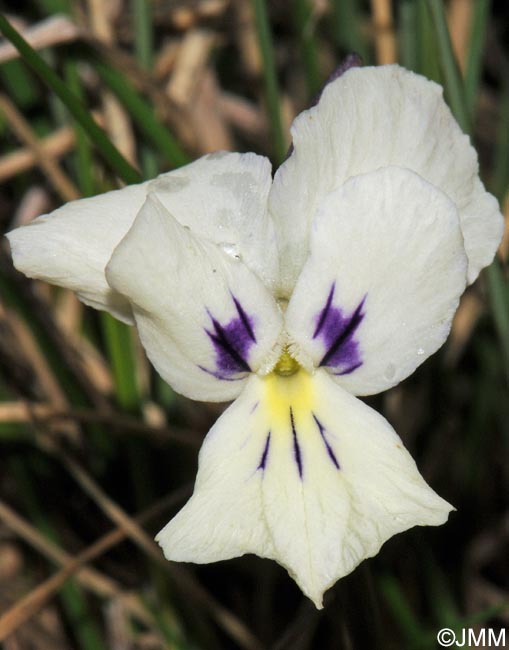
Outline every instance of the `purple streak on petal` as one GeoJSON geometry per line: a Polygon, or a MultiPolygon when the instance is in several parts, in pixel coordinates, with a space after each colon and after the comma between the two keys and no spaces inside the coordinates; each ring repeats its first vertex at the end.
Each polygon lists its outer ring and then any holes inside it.
{"type": "Polygon", "coordinates": [[[303,474],[303,468],[301,451],[297,436],[292,408],[290,406],[290,418],[293,440],[294,454],[294,458],[297,465],[300,479],[302,480],[303,474]]]}
{"type": "Polygon", "coordinates": [[[317,324],[313,336],[313,340],[317,337],[321,331],[327,319],[331,307],[335,289],[335,281],[331,287],[327,301],[325,306],[322,310],[317,320],[317,324]]]}
{"type": "Polygon", "coordinates": [[[336,370],[335,375],[349,374],[362,365],[362,360],[358,342],[355,338],[356,332],[364,317],[363,309],[366,298],[365,296],[351,315],[346,315],[342,309],[333,305],[335,289],[335,283],[332,283],[325,305],[316,318],[316,324],[313,339],[321,337],[324,344],[325,352],[318,366],[326,366],[336,370]]]}
{"type": "Polygon", "coordinates": [[[336,373],[331,373],[335,376],[341,376],[345,375],[350,374],[362,365],[362,361],[353,364],[345,369],[341,371],[336,373]]]}
{"type": "Polygon", "coordinates": [[[326,431],[324,427],[315,415],[316,414],[312,414],[316,424],[318,428],[322,439],[325,445],[328,455],[335,467],[339,470],[340,466],[338,461],[334,453],[334,452],[326,438],[326,431]]]}
{"type": "Polygon", "coordinates": [[[198,368],[217,379],[224,381],[242,381],[245,377],[245,375],[239,376],[229,376],[225,375],[220,372],[207,369],[204,366],[198,365],[198,368]]]}
{"type": "Polygon", "coordinates": [[[258,465],[257,469],[260,469],[265,470],[269,451],[271,435],[271,433],[269,430],[266,440],[264,448],[259,465],[258,465]]]}
{"type": "Polygon", "coordinates": [[[246,332],[252,341],[256,343],[256,338],[254,333],[252,321],[243,309],[241,304],[236,297],[232,293],[232,298],[236,307],[238,314],[246,332]]]}
{"type": "Polygon", "coordinates": [[[216,368],[212,370],[207,369],[200,366],[201,369],[221,380],[232,380],[232,376],[241,373],[252,372],[247,360],[250,348],[256,341],[253,319],[246,313],[238,299],[232,293],[232,298],[238,315],[225,324],[221,324],[207,309],[213,328],[204,330],[212,342],[216,353],[216,368]]]}
{"type": "Polygon", "coordinates": [[[256,401],[253,405],[251,409],[250,414],[254,413],[254,411],[258,408],[259,404],[259,401],[256,401]]]}

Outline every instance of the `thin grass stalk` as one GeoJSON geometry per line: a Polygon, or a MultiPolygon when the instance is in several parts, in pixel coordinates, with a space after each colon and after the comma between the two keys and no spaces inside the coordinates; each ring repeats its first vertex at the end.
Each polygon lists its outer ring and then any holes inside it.
{"type": "MultiPolygon", "coordinates": [[[[94,183],[92,172],[93,166],[93,159],[90,144],[85,131],[81,125],[76,121],[74,121],[74,127],[76,143],[74,156],[75,162],[76,174],[81,193],[84,197],[91,196],[96,193],[94,183]]],[[[66,81],[72,93],[78,98],[80,102],[84,101],[81,83],[79,78],[78,65],[76,60],[72,59],[67,59],[65,65],[65,73],[66,81]]]]}
{"type": "MultiPolygon", "coordinates": [[[[84,650],[106,650],[100,631],[89,610],[83,591],[75,581],[71,580],[62,587],[60,594],[65,613],[77,638],[80,647],[84,650]]],[[[16,483],[32,520],[43,535],[54,543],[59,544],[58,536],[47,515],[41,507],[31,476],[27,470],[26,459],[15,458],[11,462],[11,469],[16,479],[16,483]]]]}
{"type": "Polygon", "coordinates": [[[169,131],[157,118],[152,109],[140,96],[122,74],[113,68],[102,62],[95,62],[95,68],[104,83],[110,88],[132,117],[137,126],[152,143],[165,157],[173,167],[178,167],[191,162],[189,158],[169,131]]]}
{"type": "Polygon", "coordinates": [[[284,161],[287,151],[282,122],[280,106],[280,100],[273,41],[269,21],[266,0],[252,0],[258,37],[259,45],[262,57],[266,99],[273,142],[273,153],[276,164],[280,164],[284,161]]]}
{"type": "Polygon", "coordinates": [[[473,17],[466,65],[465,80],[465,100],[470,116],[474,115],[475,107],[480,80],[483,55],[486,38],[486,34],[491,4],[491,0],[475,0],[473,3],[473,17]]]}
{"type": "Polygon", "coordinates": [[[358,0],[331,0],[334,20],[334,36],[337,47],[340,48],[342,55],[349,53],[356,53],[360,55],[366,65],[371,63],[371,55],[365,39],[360,28],[361,22],[361,15],[358,0]]]}
{"type": "Polygon", "coordinates": [[[415,0],[403,0],[400,5],[399,36],[399,47],[401,63],[407,68],[414,71],[418,71],[418,51],[416,34],[417,28],[417,6],[415,0]]]}
{"type": "Polygon", "coordinates": [[[417,19],[417,23],[416,38],[418,42],[418,72],[431,79],[439,83],[443,83],[439,60],[436,35],[427,3],[428,0],[414,0],[416,5],[417,19]]]}
{"type": "Polygon", "coordinates": [[[39,55],[16,30],[9,22],[5,16],[0,13],[0,31],[16,48],[26,63],[30,65],[44,83],[57,95],[80,124],[111,168],[127,183],[137,183],[141,181],[140,174],[127,161],[113,145],[102,128],[97,125],[91,117],[89,112],[70,91],[67,86],[39,55]]]}
{"type": "MultiPolygon", "coordinates": [[[[446,21],[444,8],[440,0],[428,0],[437,36],[441,61],[448,90],[451,109],[464,131],[470,134],[471,124],[464,88],[458,66],[455,60],[446,21]]],[[[506,374],[509,380],[509,295],[507,282],[504,278],[497,259],[486,271],[488,282],[491,310],[505,362],[505,368],[506,374]]]]}
{"type": "Polygon", "coordinates": [[[294,0],[294,20],[300,47],[301,57],[303,64],[308,92],[310,98],[314,97],[318,92],[322,85],[322,81],[319,69],[316,38],[314,32],[313,15],[309,0],[294,0]]]}
{"type": "MultiPolygon", "coordinates": [[[[153,55],[154,43],[152,21],[152,10],[151,3],[146,0],[131,0],[131,5],[134,18],[134,35],[135,55],[138,62],[142,68],[149,70],[152,68],[154,56],[153,55]]],[[[153,178],[158,173],[158,166],[157,159],[152,149],[143,143],[140,148],[140,159],[142,172],[145,179],[153,178]]]]}
{"type": "Polygon", "coordinates": [[[464,87],[459,68],[453,52],[452,44],[446,20],[445,8],[442,0],[428,0],[428,5],[430,9],[436,35],[439,57],[441,66],[445,79],[447,95],[451,109],[461,127],[466,133],[470,133],[472,128],[470,116],[468,111],[464,87]]]}

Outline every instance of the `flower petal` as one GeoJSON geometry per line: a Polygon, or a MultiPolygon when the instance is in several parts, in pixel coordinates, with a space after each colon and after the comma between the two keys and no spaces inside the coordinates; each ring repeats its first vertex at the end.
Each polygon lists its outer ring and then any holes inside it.
{"type": "Polygon", "coordinates": [[[294,356],[308,367],[325,367],[346,390],[358,395],[375,394],[400,382],[441,346],[447,337],[460,296],[465,287],[467,262],[455,206],[444,194],[412,172],[397,168],[387,168],[353,178],[324,199],[312,227],[310,257],[301,274],[285,315],[289,336],[295,343],[294,356]]]}
{"type": "Polygon", "coordinates": [[[146,183],[130,186],[94,197],[70,202],[49,214],[41,216],[28,225],[17,229],[7,234],[10,244],[15,267],[29,277],[36,278],[76,291],[81,300],[94,308],[108,311],[124,322],[133,322],[129,303],[110,288],[106,281],[104,270],[113,250],[128,230],[146,197],[146,183]]]}
{"type": "Polygon", "coordinates": [[[478,177],[477,155],[455,121],[443,99],[440,86],[398,66],[356,68],[348,71],[325,88],[318,105],[298,116],[292,127],[294,150],[292,155],[277,171],[269,201],[270,208],[275,220],[281,251],[282,288],[289,295],[307,256],[309,226],[323,197],[337,188],[350,177],[393,165],[410,169],[441,189],[457,205],[469,260],[468,280],[473,282],[482,268],[491,262],[503,232],[503,223],[496,200],[486,192],[478,177]]]}
{"type": "Polygon", "coordinates": [[[271,168],[268,159],[252,154],[220,153],[204,157],[182,168],[162,175],[152,181],[69,203],[49,214],[38,218],[28,226],[17,229],[8,234],[15,266],[26,275],[74,290],[82,301],[95,308],[106,310],[125,322],[132,322],[129,304],[107,284],[104,271],[114,249],[131,226],[149,191],[154,191],[179,222],[192,228],[196,233],[220,244],[232,257],[239,257],[271,287],[278,279],[278,258],[273,224],[267,212],[267,198],[271,182],[271,168]]]}
{"type": "Polygon", "coordinates": [[[265,157],[250,153],[245,154],[218,152],[203,157],[171,174],[161,176],[150,184],[150,191],[155,192],[163,205],[182,225],[189,226],[193,232],[220,245],[232,256],[237,256],[271,288],[277,283],[279,276],[279,266],[274,226],[268,212],[267,198],[272,182],[270,161],[265,157]]]}
{"type": "Polygon", "coordinates": [[[200,452],[198,473],[192,499],[156,537],[169,560],[206,563],[250,553],[274,559],[286,568],[306,595],[320,608],[324,592],[340,578],[350,572],[364,559],[376,554],[383,543],[393,535],[416,525],[438,525],[444,523],[452,508],[426,484],[399,438],[384,418],[336,385],[322,369],[312,376],[301,370],[289,378],[272,374],[263,378],[253,376],[238,399],[223,415],[209,433],[200,452]]]}
{"type": "Polygon", "coordinates": [[[155,194],[151,192],[128,233],[115,250],[105,272],[110,286],[130,300],[141,340],[153,364],[165,380],[178,391],[194,399],[222,401],[232,399],[239,393],[248,373],[263,370],[264,363],[272,364],[272,356],[277,354],[276,344],[282,328],[282,317],[274,299],[257,276],[240,261],[225,253],[218,245],[194,235],[188,227],[180,225],[165,209],[155,194]]]}

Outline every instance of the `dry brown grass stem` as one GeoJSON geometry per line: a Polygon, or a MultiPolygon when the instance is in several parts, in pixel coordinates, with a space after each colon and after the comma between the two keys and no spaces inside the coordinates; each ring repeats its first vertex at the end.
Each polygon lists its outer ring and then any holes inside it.
{"type": "MultiPolygon", "coordinates": [[[[75,145],[75,129],[69,125],[56,130],[50,135],[43,138],[38,141],[41,153],[46,157],[57,160],[71,151],[72,151],[75,145]]],[[[39,164],[39,161],[32,147],[26,146],[4,156],[0,160],[0,182],[4,181],[18,174],[26,171],[39,164]]],[[[92,115],[97,123],[101,125],[105,122],[98,112],[93,112],[92,115]]]]}
{"type": "Polygon", "coordinates": [[[396,38],[394,29],[392,7],[391,0],[371,0],[371,4],[373,17],[374,39],[376,54],[376,59],[378,64],[390,64],[397,62],[397,53],[396,38]]]}
{"type": "MultiPolygon", "coordinates": [[[[24,147],[13,152],[5,156],[0,159],[0,182],[7,180],[11,177],[26,171],[38,164],[38,160],[32,148],[28,147],[24,147]]],[[[40,147],[45,156],[55,159],[59,158],[71,151],[75,143],[75,137],[74,130],[70,127],[63,127],[46,137],[40,141],[40,147]]]]}
{"type": "MultiPolygon", "coordinates": [[[[103,89],[101,93],[103,110],[106,130],[115,146],[131,164],[136,165],[136,143],[130,119],[127,113],[111,91],[103,89]]],[[[87,0],[91,31],[99,41],[107,45],[115,45],[115,33],[111,24],[114,18],[115,4],[110,1],[100,0],[87,0]]],[[[120,5],[116,5],[119,10],[120,5]]]]}
{"type": "Polygon", "coordinates": [[[243,648],[247,650],[261,650],[262,646],[258,640],[242,621],[229,610],[221,605],[217,600],[204,589],[188,571],[165,560],[160,549],[149,535],[142,529],[140,525],[106,494],[84,468],[65,452],[56,451],[56,455],[83,490],[109,518],[125,531],[127,535],[143,552],[160,566],[172,577],[175,587],[179,588],[188,597],[205,608],[228,635],[232,638],[243,648]]]}
{"type": "MultiPolygon", "coordinates": [[[[0,520],[8,527],[49,559],[62,566],[61,570],[33,590],[0,617],[0,641],[4,640],[38,611],[57,593],[68,579],[73,575],[85,587],[102,597],[119,599],[129,613],[143,623],[149,625],[153,622],[152,617],[137,595],[125,593],[115,581],[92,568],[84,566],[124,540],[129,534],[121,525],[100,538],[74,558],[55,544],[43,536],[33,527],[4,503],[0,500],[0,520]]],[[[190,486],[185,486],[154,505],[132,520],[143,523],[180,503],[190,493],[190,486]]]]}
{"type": "MultiPolygon", "coordinates": [[[[27,42],[36,50],[74,41],[80,37],[80,30],[70,18],[58,15],[46,19],[32,26],[20,30],[22,35],[27,42]]],[[[11,43],[3,42],[0,46],[0,64],[19,57],[19,52],[11,43]]]]}
{"type": "Polygon", "coordinates": [[[196,449],[200,447],[203,438],[193,430],[164,427],[157,427],[146,424],[138,419],[124,414],[110,411],[103,412],[99,410],[82,408],[83,409],[58,408],[50,403],[39,403],[23,401],[0,402],[0,423],[33,423],[38,426],[61,422],[76,422],[86,424],[100,424],[107,425],[110,432],[125,436],[126,433],[134,434],[150,439],[157,444],[168,443],[176,443],[196,449]]]}
{"type": "Polygon", "coordinates": [[[466,67],[469,45],[469,41],[472,27],[473,11],[473,0],[450,0],[448,7],[448,13],[447,18],[453,49],[461,71],[464,72],[466,67]]]}
{"type": "Polygon", "coordinates": [[[69,201],[80,197],[80,193],[74,184],[61,168],[54,158],[49,155],[34,132],[29,124],[11,100],[5,94],[0,94],[0,108],[13,131],[24,144],[29,147],[42,171],[44,172],[57,192],[64,201],[69,201]]]}

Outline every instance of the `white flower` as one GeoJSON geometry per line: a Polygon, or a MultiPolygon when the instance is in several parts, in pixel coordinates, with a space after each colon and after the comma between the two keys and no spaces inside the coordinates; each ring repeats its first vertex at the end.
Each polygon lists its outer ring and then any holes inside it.
{"type": "Polygon", "coordinates": [[[399,383],[444,343],[462,291],[492,259],[504,227],[496,202],[479,181],[477,156],[447,109],[439,86],[397,66],[352,69],[326,87],[318,105],[297,117],[292,128],[294,151],[272,179],[269,160],[253,154],[222,153],[208,156],[150,182],[72,203],[9,234],[15,264],[23,273],[75,290],[84,302],[136,325],[147,354],[161,375],[181,394],[200,400],[235,400],[210,431],[201,449],[194,495],[157,537],[168,559],[205,563],[250,553],[279,561],[319,608],[324,591],[367,557],[374,555],[388,538],[415,525],[442,525],[452,508],[425,483],[394,430],[384,419],[354,396],[375,394],[399,383]]]}

